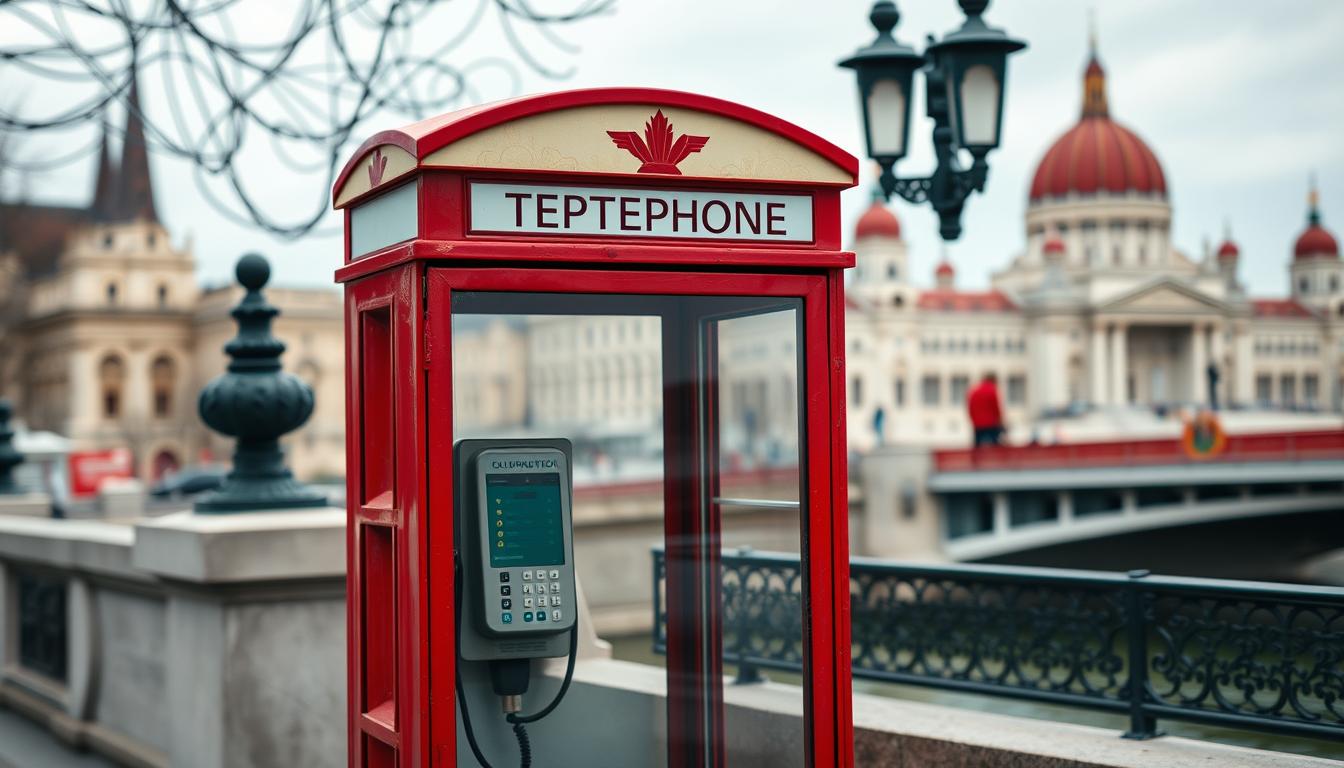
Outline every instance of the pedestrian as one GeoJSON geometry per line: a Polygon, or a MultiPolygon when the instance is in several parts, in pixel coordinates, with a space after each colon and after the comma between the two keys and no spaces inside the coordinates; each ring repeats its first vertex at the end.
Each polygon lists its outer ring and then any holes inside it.
{"type": "Polygon", "coordinates": [[[1004,428],[996,377],[992,371],[984,375],[981,380],[970,392],[967,398],[968,413],[974,432],[974,446],[999,444],[1004,433],[1004,428]]]}

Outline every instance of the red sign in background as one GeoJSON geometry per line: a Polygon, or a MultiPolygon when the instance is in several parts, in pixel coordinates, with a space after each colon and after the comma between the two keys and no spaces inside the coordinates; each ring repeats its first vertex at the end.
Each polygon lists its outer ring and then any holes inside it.
{"type": "Polygon", "coordinates": [[[130,451],[124,448],[97,451],[85,451],[71,452],[68,457],[71,495],[77,497],[94,495],[103,481],[109,479],[133,478],[133,463],[130,451]]]}

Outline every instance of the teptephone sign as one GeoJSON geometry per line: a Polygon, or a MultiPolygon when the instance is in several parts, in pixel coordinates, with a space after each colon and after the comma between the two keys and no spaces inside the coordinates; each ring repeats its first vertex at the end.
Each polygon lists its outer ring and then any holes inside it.
{"type": "MultiPolygon", "coordinates": [[[[444,115],[370,137],[345,165],[333,190],[335,207],[345,209],[346,259],[336,278],[346,285],[347,366],[349,729],[350,766],[439,768],[456,762],[452,417],[452,296],[466,295],[553,294],[554,301],[599,294],[794,302],[799,308],[800,381],[806,387],[800,450],[803,604],[805,765],[852,765],[849,659],[847,505],[844,430],[843,270],[854,262],[840,244],[840,192],[856,182],[857,160],[836,146],[775,116],[705,96],[652,89],[595,89],[527,97],[444,115]]],[[[719,766],[725,761],[721,656],[714,650],[720,605],[701,596],[716,593],[718,513],[706,507],[716,463],[694,423],[709,424],[696,394],[667,370],[696,364],[691,344],[703,319],[664,316],[664,455],[668,631],[667,764],[719,766]]]]}
{"type": "Polygon", "coordinates": [[[804,195],[745,194],[715,191],[643,189],[630,187],[597,187],[471,182],[469,188],[471,233],[577,235],[771,241],[805,243],[812,240],[812,198],[804,195]]]}

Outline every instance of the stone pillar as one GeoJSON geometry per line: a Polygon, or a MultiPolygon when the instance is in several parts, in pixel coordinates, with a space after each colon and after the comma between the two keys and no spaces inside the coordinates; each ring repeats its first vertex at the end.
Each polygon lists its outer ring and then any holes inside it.
{"type": "Polygon", "coordinates": [[[1243,324],[1237,324],[1234,331],[1234,390],[1229,397],[1230,402],[1245,404],[1255,403],[1254,383],[1254,369],[1253,338],[1247,327],[1243,324]]]}
{"type": "Polygon", "coordinates": [[[1111,355],[1111,393],[1110,402],[1115,405],[1123,406],[1128,403],[1128,390],[1127,386],[1128,376],[1127,327],[1121,323],[1117,323],[1112,326],[1110,347],[1111,355]]]}
{"type": "Polygon", "coordinates": [[[1217,386],[1217,397],[1220,408],[1224,408],[1229,404],[1231,387],[1230,383],[1231,371],[1226,359],[1225,328],[1218,325],[1212,325],[1209,331],[1210,344],[1209,349],[1209,362],[1217,366],[1219,378],[1217,386]]]}
{"type": "Polygon", "coordinates": [[[246,765],[262,768],[320,768],[346,764],[346,664],[344,580],[345,510],[326,508],[317,510],[254,511],[245,515],[205,515],[183,512],[138,522],[131,555],[133,566],[171,584],[165,612],[166,648],[162,671],[167,704],[168,765],[190,768],[224,768],[246,765]]]}
{"type": "Polygon", "coordinates": [[[1107,382],[1108,368],[1106,358],[1106,328],[1099,322],[1094,322],[1092,333],[1090,352],[1088,360],[1089,374],[1089,379],[1091,383],[1091,399],[1093,404],[1097,406],[1105,405],[1107,401],[1107,382]]]}
{"type": "Polygon", "coordinates": [[[1191,384],[1189,394],[1191,402],[1197,405],[1207,405],[1207,376],[1206,327],[1197,323],[1191,326],[1190,344],[1191,384]]]}
{"type": "Polygon", "coordinates": [[[888,445],[867,453],[859,466],[859,480],[863,489],[863,502],[855,553],[869,556],[923,559],[940,557],[943,526],[939,502],[927,489],[926,482],[932,471],[932,453],[926,446],[888,445]],[[907,517],[907,504],[913,514],[907,517]]]}
{"type": "Polygon", "coordinates": [[[80,345],[71,351],[66,361],[68,388],[68,404],[64,410],[64,423],[61,427],[67,436],[75,438],[93,430],[102,414],[101,383],[98,377],[96,354],[93,349],[80,345]]]}

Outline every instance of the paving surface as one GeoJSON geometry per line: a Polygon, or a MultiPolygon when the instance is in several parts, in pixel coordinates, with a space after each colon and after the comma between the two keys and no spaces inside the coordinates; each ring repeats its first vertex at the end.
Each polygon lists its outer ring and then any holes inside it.
{"type": "Polygon", "coordinates": [[[115,764],[95,755],[75,751],[59,741],[47,731],[9,709],[0,707],[0,768],[115,768],[115,764]]]}

